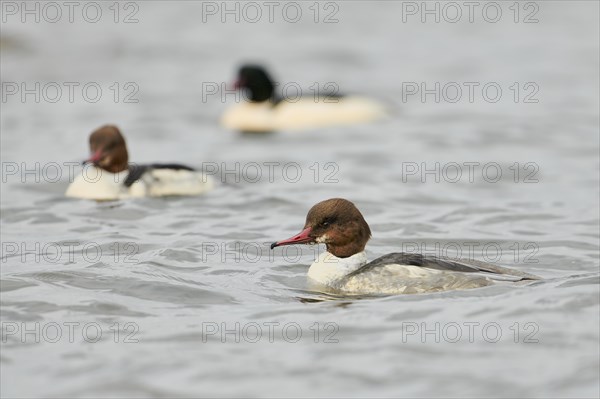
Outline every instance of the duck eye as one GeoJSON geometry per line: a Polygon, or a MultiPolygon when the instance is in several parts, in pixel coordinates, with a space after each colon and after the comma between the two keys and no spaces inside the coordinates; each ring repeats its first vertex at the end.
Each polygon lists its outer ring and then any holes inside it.
{"type": "Polygon", "coordinates": [[[327,227],[334,221],[330,218],[328,218],[324,220],[319,224],[323,227],[327,227]]]}

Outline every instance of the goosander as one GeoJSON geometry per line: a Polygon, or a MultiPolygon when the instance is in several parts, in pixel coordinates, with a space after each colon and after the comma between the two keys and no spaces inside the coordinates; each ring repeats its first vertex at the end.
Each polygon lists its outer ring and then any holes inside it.
{"type": "Polygon", "coordinates": [[[282,245],[325,243],[327,251],[321,254],[309,268],[308,277],[316,282],[336,291],[353,294],[411,294],[483,287],[502,281],[511,282],[540,279],[539,277],[526,273],[473,260],[453,260],[413,253],[391,253],[368,263],[364,248],[371,235],[370,228],[360,212],[352,202],[339,198],[332,198],[321,202],[313,206],[308,213],[303,230],[298,234],[286,240],[276,242],[271,245],[271,249],[282,245]]]}
{"type": "Polygon", "coordinates": [[[83,163],[94,166],[86,166],[68,187],[65,195],[69,197],[99,200],[113,200],[134,197],[146,197],[196,195],[209,191],[214,187],[214,182],[211,177],[199,172],[188,166],[176,164],[152,164],[146,165],[128,164],[128,154],[124,137],[116,126],[110,125],[105,125],[94,131],[89,138],[91,157],[83,163]]]}
{"type": "Polygon", "coordinates": [[[248,132],[269,132],[283,129],[296,130],[334,125],[349,124],[371,121],[381,118],[386,115],[386,110],[380,103],[367,98],[356,96],[344,96],[337,94],[331,94],[315,97],[312,92],[298,98],[279,98],[275,93],[275,84],[269,75],[262,67],[254,65],[246,65],[239,70],[237,80],[234,87],[238,89],[246,89],[250,101],[244,101],[228,109],[222,116],[221,123],[227,128],[248,132]]]}

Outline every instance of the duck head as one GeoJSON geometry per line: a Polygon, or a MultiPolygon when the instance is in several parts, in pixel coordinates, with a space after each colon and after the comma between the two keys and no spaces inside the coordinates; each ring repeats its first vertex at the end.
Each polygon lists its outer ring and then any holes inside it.
{"type": "Polygon", "coordinates": [[[255,102],[261,102],[273,99],[275,87],[273,81],[265,70],[265,69],[260,66],[254,65],[244,65],[239,69],[237,79],[234,86],[237,89],[244,89],[248,91],[250,101],[255,102]]]}
{"type": "Polygon", "coordinates": [[[280,246],[298,244],[324,243],[329,253],[340,258],[346,258],[363,251],[371,235],[370,228],[360,212],[352,202],[339,198],[333,198],[318,203],[312,207],[308,213],[303,230],[298,234],[288,239],[271,244],[271,249],[280,246]]]}
{"type": "Polygon", "coordinates": [[[94,131],[90,136],[89,140],[91,157],[83,163],[92,163],[96,166],[111,173],[118,173],[128,169],[128,155],[125,140],[116,126],[110,125],[105,125],[94,131]]]}

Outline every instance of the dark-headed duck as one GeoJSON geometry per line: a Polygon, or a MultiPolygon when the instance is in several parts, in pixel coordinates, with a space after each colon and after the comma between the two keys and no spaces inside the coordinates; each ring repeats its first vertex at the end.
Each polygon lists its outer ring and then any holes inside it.
{"type": "Polygon", "coordinates": [[[281,88],[277,89],[277,85],[263,67],[255,65],[246,65],[239,69],[235,88],[245,90],[248,101],[244,101],[229,108],[223,115],[221,121],[224,127],[241,131],[252,132],[267,132],[279,130],[295,130],[367,122],[382,118],[387,114],[385,107],[377,101],[368,98],[357,96],[345,96],[334,93],[320,93],[316,90],[309,90],[305,93],[297,93],[298,89],[294,90],[289,89],[285,99],[277,95],[278,91],[287,91],[281,88]]]}

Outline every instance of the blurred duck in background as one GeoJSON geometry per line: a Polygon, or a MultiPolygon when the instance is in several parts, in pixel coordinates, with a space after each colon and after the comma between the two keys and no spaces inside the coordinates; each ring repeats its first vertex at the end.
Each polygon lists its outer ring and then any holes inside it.
{"type": "Polygon", "coordinates": [[[75,178],[66,191],[66,196],[69,197],[98,200],[113,200],[136,197],[180,196],[197,195],[210,191],[214,186],[212,178],[187,166],[178,164],[156,164],[140,165],[128,163],[128,155],[125,140],[117,127],[112,125],[105,125],[94,131],[89,138],[91,157],[83,162],[92,166],[86,166],[80,175],[75,178]]]}
{"type": "Polygon", "coordinates": [[[221,121],[222,125],[228,128],[246,132],[267,132],[279,130],[296,130],[367,122],[379,119],[386,115],[385,107],[377,101],[358,96],[346,96],[335,93],[322,94],[312,91],[307,92],[305,96],[296,97],[296,93],[288,98],[283,98],[276,94],[276,85],[264,68],[256,65],[246,65],[239,69],[235,88],[245,90],[247,100],[230,107],[223,115],[221,121]]]}

